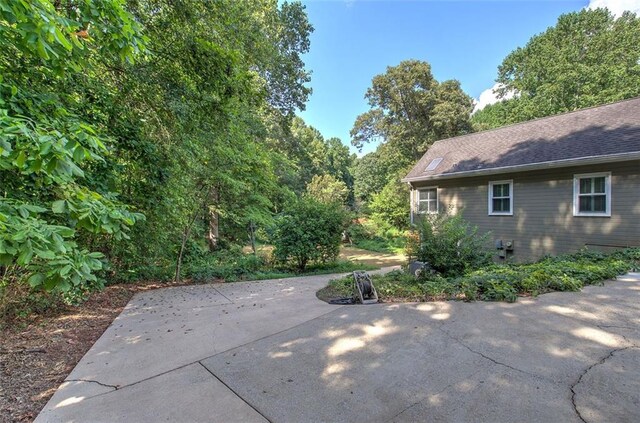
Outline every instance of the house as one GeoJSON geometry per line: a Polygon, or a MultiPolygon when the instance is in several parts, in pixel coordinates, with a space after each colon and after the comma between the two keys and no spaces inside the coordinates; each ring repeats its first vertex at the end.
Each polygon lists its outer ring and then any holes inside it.
{"type": "Polygon", "coordinates": [[[422,214],[433,213],[451,208],[484,232],[491,231],[498,257],[512,257],[516,261],[532,261],[544,255],[574,252],[585,246],[602,250],[640,245],[640,97],[611,104],[543,118],[495,129],[436,141],[404,179],[411,186],[411,216],[412,222],[422,214]]]}

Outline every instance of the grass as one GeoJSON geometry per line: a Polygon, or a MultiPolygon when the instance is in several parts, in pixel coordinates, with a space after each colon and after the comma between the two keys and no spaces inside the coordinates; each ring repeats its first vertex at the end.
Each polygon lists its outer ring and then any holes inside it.
{"type": "Polygon", "coordinates": [[[374,252],[387,253],[400,254],[404,252],[404,240],[399,238],[395,238],[389,240],[377,237],[372,239],[363,239],[357,240],[353,242],[353,246],[365,250],[374,252]]]}
{"type": "MultiPolygon", "coordinates": [[[[640,269],[640,248],[632,248],[606,255],[598,252],[582,251],[576,254],[545,258],[535,263],[523,264],[493,265],[467,273],[461,276],[446,278],[437,274],[426,274],[418,279],[399,270],[383,275],[374,275],[372,278],[380,299],[385,302],[414,301],[453,300],[516,301],[518,296],[533,296],[554,291],[577,291],[586,285],[599,284],[626,272],[640,269]]],[[[328,285],[317,293],[318,297],[324,300],[342,297],[350,297],[353,293],[351,276],[330,281],[328,285]]]]}
{"type": "Polygon", "coordinates": [[[357,270],[374,270],[379,268],[379,266],[363,263],[354,262],[343,260],[339,260],[331,263],[319,264],[310,266],[303,272],[296,272],[291,270],[265,267],[261,268],[232,267],[228,268],[216,267],[202,267],[189,269],[188,278],[197,283],[204,283],[214,280],[224,280],[224,282],[230,282],[254,280],[278,279],[305,276],[350,272],[357,270]]]}

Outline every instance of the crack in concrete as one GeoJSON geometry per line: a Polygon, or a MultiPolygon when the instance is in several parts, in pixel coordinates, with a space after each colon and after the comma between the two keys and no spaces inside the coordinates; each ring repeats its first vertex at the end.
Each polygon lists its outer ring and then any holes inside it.
{"type": "Polygon", "coordinates": [[[551,380],[539,375],[522,370],[505,363],[499,361],[480,352],[473,349],[461,340],[455,337],[445,330],[438,326],[437,329],[444,333],[444,334],[464,347],[471,352],[497,365],[502,366],[526,375],[542,380],[547,382],[556,383],[555,381],[551,380]]]}
{"type": "Polygon", "coordinates": [[[595,367],[603,364],[617,352],[618,352],[637,347],[633,346],[627,346],[627,347],[612,349],[608,354],[598,361],[587,367],[581,374],[578,378],[575,383],[570,386],[571,396],[571,400],[574,411],[580,420],[585,423],[588,423],[586,419],[581,414],[575,401],[576,393],[575,389],[582,381],[585,375],[595,367]]]}
{"type": "Polygon", "coordinates": [[[607,328],[616,328],[621,329],[636,330],[639,328],[635,327],[634,329],[634,327],[615,325],[597,325],[597,327],[602,329],[607,328]]]}
{"type": "Polygon", "coordinates": [[[71,379],[69,380],[65,380],[65,382],[77,382],[94,383],[104,387],[111,388],[114,390],[118,390],[120,386],[107,384],[95,380],[79,379],[71,379]]]}
{"type": "Polygon", "coordinates": [[[197,363],[206,370],[211,376],[217,380],[223,385],[237,397],[251,408],[268,422],[272,423],[274,422],[261,412],[257,407],[253,405],[232,388],[220,378],[215,374],[206,366],[200,361],[197,363]]]}
{"type": "MultiPolygon", "coordinates": [[[[150,380],[184,368],[197,363],[202,365],[201,361],[207,360],[216,356],[222,354],[247,346],[251,344],[283,333],[294,329],[305,324],[333,313],[335,313],[346,306],[339,306],[329,311],[304,322],[295,325],[289,328],[286,328],[272,334],[266,335],[254,340],[249,341],[241,345],[234,347],[202,357],[196,360],[183,364],[174,368],[163,371],[159,373],[128,384],[115,386],[116,385],[108,385],[96,381],[84,380],[66,380],[69,381],[79,381],[94,382],[107,387],[113,387],[116,389],[121,389],[130,387],[150,380]]],[[[108,393],[97,394],[96,396],[104,395],[108,393]]]]}
{"type": "Polygon", "coordinates": [[[230,299],[214,286],[213,285],[213,289],[219,294],[232,304],[236,304],[230,299]]]}

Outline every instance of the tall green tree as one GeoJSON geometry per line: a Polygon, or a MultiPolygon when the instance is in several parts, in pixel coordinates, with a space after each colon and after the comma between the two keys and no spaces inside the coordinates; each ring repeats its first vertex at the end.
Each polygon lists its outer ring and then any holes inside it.
{"type": "Polygon", "coordinates": [[[472,99],[462,90],[458,81],[450,80],[439,82],[434,78],[429,63],[416,60],[407,60],[394,67],[388,67],[385,73],[374,77],[365,97],[369,102],[370,110],[358,116],[351,131],[352,144],[361,149],[365,142],[382,141],[376,151],[356,161],[353,170],[355,176],[354,191],[357,200],[368,202],[369,208],[377,217],[379,221],[400,227],[406,226],[408,211],[408,197],[405,187],[399,183],[400,175],[421,157],[431,144],[437,140],[472,132],[472,127],[469,119],[473,106],[472,99]]]}
{"type": "Polygon", "coordinates": [[[517,97],[502,104],[492,105],[474,115],[474,122],[482,127],[492,127],[584,108],[633,97],[640,95],[640,19],[628,11],[616,19],[607,9],[584,9],[578,12],[561,15],[555,26],[531,38],[524,47],[519,47],[508,55],[499,67],[497,80],[502,86],[498,91],[499,96],[509,92],[515,93],[517,97]]]}
{"type": "Polygon", "coordinates": [[[431,144],[436,140],[470,132],[469,117],[473,107],[471,98],[463,92],[458,81],[452,80],[439,82],[433,77],[430,64],[416,60],[407,60],[394,67],[388,67],[386,72],[373,78],[372,85],[364,95],[370,106],[370,110],[358,116],[351,131],[352,144],[361,149],[363,143],[378,140],[389,145],[389,149],[397,150],[399,156],[404,158],[398,165],[398,169],[420,158],[431,144]]]}

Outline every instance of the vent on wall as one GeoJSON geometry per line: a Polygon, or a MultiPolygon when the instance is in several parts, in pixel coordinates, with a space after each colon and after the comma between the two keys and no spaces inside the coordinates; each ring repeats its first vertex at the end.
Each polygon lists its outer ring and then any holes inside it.
{"type": "Polygon", "coordinates": [[[434,171],[444,158],[440,157],[432,160],[428,166],[426,167],[426,171],[434,171]]]}

